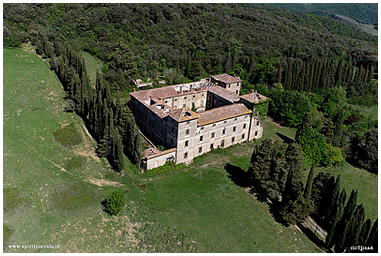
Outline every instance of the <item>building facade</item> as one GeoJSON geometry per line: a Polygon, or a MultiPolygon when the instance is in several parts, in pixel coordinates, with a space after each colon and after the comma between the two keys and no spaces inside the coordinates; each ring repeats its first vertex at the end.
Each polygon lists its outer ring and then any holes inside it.
{"type": "Polygon", "coordinates": [[[176,163],[190,163],[194,158],[207,152],[214,148],[224,148],[248,140],[262,138],[263,126],[258,117],[252,115],[253,105],[260,100],[265,100],[267,98],[253,91],[250,95],[240,96],[235,92],[240,85],[240,79],[224,74],[215,77],[224,83],[227,89],[216,84],[216,78],[211,77],[210,80],[202,80],[198,82],[164,87],[130,93],[131,97],[131,109],[142,132],[156,145],[162,145],[166,147],[167,151],[152,153],[156,150],[151,150],[143,159],[147,169],[154,168],[172,160],[176,163]],[[154,163],[152,159],[161,159],[154,163]]]}

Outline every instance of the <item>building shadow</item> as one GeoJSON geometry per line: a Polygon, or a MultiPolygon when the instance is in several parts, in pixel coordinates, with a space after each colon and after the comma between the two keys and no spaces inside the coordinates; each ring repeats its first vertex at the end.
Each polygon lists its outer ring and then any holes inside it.
{"type": "Polygon", "coordinates": [[[228,163],[224,166],[224,169],[228,172],[228,177],[237,185],[241,187],[249,187],[250,185],[250,181],[248,173],[241,168],[237,166],[232,165],[228,163]]]}
{"type": "Polygon", "coordinates": [[[284,142],[288,144],[291,143],[295,142],[295,140],[291,138],[280,133],[276,132],[276,135],[280,137],[284,142]]]}

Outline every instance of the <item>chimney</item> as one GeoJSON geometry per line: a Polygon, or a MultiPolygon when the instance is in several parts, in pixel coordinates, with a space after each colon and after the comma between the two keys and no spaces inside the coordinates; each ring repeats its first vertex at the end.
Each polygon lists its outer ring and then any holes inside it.
{"type": "Polygon", "coordinates": [[[135,93],[135,88],[133,88],[133,89],[135,93]]]}

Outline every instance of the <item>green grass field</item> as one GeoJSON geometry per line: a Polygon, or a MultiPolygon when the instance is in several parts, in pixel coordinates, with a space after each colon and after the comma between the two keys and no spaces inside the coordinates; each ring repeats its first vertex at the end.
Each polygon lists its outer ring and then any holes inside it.
{"type": "Polygon", "coordinates": [[[82,58],[84,58],[88,75],[90,79],[90,84],[94,86],[95,86],[96,80],[96,76],[97,70],[101,71],[103,65],[102,61],[94,57],[90,54],[86,52],[81,52],[80,54],[82,58]]]}
{"type": "MultiPolygon", "coordinates": [[[[269,210],[269,206],[256,200],[253,195],[245,192],[247,185],[244,178],[255,142],[233,146],[221,152],[212,153],[195,159],[193,164],[177,171],[148,178],[133,178],[133,172],[129,169],[125,178],[104,178],[109,171],[108,165],[94,154],[95,143],[84,130],[82,120],[73,114],[64,112],[64,93],[55,76],[35,54],[18,49],[4,49],[4,98],[3,121],[4,141],[3,145],[4,159],[3,186],[5,211],[3,216],[8,238],[4,247],[6,252],[250,252],[319,252],[323,251],[294,226],[285,227],[275,221],[269,210]],[[126,206],[117,216],[111,217],[102,211],[100,202],[116,187],[125,193],[126,206]],[[64,147],[54,139],[53,133],[58,129],[73,122],[82,136],[82,142],[73,148],[64,147]],[[22,245],[51,245],[59,248],[21,249],[22,245]],[[200,178],[194,175],[203,172],[200,178]]],[[[370,197],[362,187],[361,178],[369,180],[370,192],[377,191],[377,178],[365,174],[353,168],[346,182],[343,173],[342,187],[358,187],[362,195],[358,200],[369,200],[368,205],[373,206],[373,210],[365,209],[367,213],[377,215],[377,193],[370,197]]],[[[281,128],[266,122],[264,136],[279,139],[285,136],[291,138],[295,135],[295,129],[281,128]]],[[[326,169],[331,172],[339,171],[344,173],[350,168],[326,169]]]]}

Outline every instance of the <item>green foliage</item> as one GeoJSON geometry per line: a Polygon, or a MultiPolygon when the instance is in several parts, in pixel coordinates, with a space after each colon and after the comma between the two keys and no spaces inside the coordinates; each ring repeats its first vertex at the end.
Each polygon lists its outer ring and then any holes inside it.
{"type": "Polygon", "coordinates": [[[345,160],[344,159],[342,155],[341,149],[337,147],[332,146],[331,144],[327,144],[327,149],[325,153],[324,159],[322,161],[322,165],[329,166],[342,166],[345,160]]]}
{"type": "Polygon", "coordinates": [[[75,127],[73,122],[63,128],[60,128],[53,133],[55,140],[61,143],[63,146],[68,147],[72,147],[77,145],[82,142],[82,138],[81,135],[75,127]]]}
{"type": "Polygon", "coordinates": [[[320,94],[323,97],[321,107],[322,112],[327,116],[332,118],[335,117],[339,110],[343,108],[347,101],[346,96],[346,92],[344,88],[340,86],[340,87],[325,88],[320,90],[320,94]]]}
{"type": "Polygon", "coordinates": [[[4,212],[8,212],[15,208],[19,205],[22,204],[23,200],[20,196],[18,192],[17,188],[4,188],[3,191],[3,208],[4,212]]]}
{"type": "Polygon", "coordinates": [[[70,158],[65,165],[66,169],[71,170],[76,169],[82,167],[83,164],[85,159],[83,156],[75,156],[71,158],[70,158]]]}
{"type": "Polygon", "coordinates": [[[3,224],[3,244],[5,247],[6,243],[6,242],[11,236],[14,232],[14,231],[9,228],[8,227],[7,225],[3,224]]]}
{"type": "Polygon", "coordinates": [[[299,126],[302,122],[303,118],[307,112],[312,112],[312,106],[310,101],[308,97],[303,93],[295,91],[289,91],[277,92],[279,91],[272,93],[269,109],[269,114],[276,119],[282,120],[287,126],[295,127],[299,126]]]}
{"type": "Polygon", "coordinates": [[[167,173],[182,169],[186,166],[182,163],[177,165],[173,162],[172,161],[168,161],[164,164],[166,165],[160,166],[158,167],[153,169],[147,170],[142,174],[139,176],[146,177],[151,177],[160,174],[167,173]]]}
{"type": "Polygon", "coordinates": [[[357,164],[363,168],[367,170],[376,174],[378,173],[378,129],[373,129],[366,132],[364,136],[358,142],[354,147],[354,159],[357,164]]]}
{"type": "Polygon", "coordinates": [[[302,149],[305,163],[308,166],[312,166],[312,163],[315,162],[316,166],[320,166],[323,163],[327,146],[326,141],[324,135],[317,132],[314,128],[310,127],[303,131],[301,131],[300,135],[297,139],[298,143],[302,149]]]}
{"type": "Polygon", "coordinates": [[[157,148],[157,149],[161,151],[165,151],[167,148],[166,147],[162,145],[158,145],[157,148]]]}
{"type": "Polygon", "coordinates": [[[103,210],[104,211],[110,215],[116,215],[122,210],[125,205],[125,201],[123,192],[119,190],[115,190],[109,194],[103,202],[102,200],[103,210]]]}
{"type": "Polygon", "coordinates": [[[270,101],[268,98],[268,100],[256,103],[253,107],[253,112],[259,116],[262,121],[267,117],[269,105],[270,104],[269,101],[270,101]]]}
{"type": "Polygon", "coordinates": [[[3,40],[3,46],[9,48],[17,48],[21,47],[21,41],[15,36],[11,36],[13,37],[4,37],[3,40]]]}

